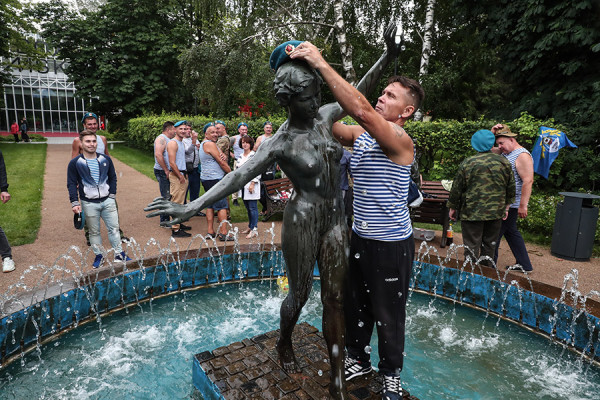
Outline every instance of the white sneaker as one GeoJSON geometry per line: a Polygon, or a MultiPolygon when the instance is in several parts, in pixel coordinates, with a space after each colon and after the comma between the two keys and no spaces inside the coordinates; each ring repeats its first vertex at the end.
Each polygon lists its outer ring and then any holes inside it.
{"type": "Polygon", "coordinates": [[[10,258],[9,259],[8,257],[3,260],[3,267],[2,269],[4,273],[10,272],[15,270],[15,265],[14,261],[10,258]]]}
{"type": "Polygon", "coordinates": [[[258,236],[258,232],[257,229],[254,229],[250,231],[246,236],[246,238],[250,239],[251,238],[256,237],[258,236]]]}

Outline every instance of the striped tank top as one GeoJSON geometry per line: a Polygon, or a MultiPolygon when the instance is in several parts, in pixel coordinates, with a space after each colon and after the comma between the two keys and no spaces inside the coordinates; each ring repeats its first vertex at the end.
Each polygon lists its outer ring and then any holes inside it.
{"type": "Polygon", "coordinates": [[[521,197],[522,190],[522,186],[523,182],[517,171],[516,166],[516,161],[519,155],[523,153],[527,153],[531,158],[531,155],[529,151],[522,147],[513,150],[510,154],[503,154],[508,160],[510,162],[513,173],[515,180],[516,191],[515,198],[515,202],[509,206],[512,208],[519,208],[521,197]]]}
{"type": "Polygon", "coordinates": [[[351,170],[354,181],[354,218],[353,231],[363,238],[384,241],[397,241],[409,238],[412,234],[412,228],[407,201],[408,190],[410,179],[411,165],[399,165],[393,162],[384,154],[379,145],[368,133],[365,132],[354,141],[353,154],[351,158],[351,170]]]}

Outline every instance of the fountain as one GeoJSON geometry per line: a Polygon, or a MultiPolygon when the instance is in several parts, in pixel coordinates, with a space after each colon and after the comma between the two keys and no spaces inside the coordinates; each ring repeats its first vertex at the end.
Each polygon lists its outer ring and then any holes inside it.
{"type": "MultiPolygon", "coordinates": [[[[136,255],[137,260],[126,265],[117,263],[88,275],[81,270],[86,255],[74,246],[50,268],[44,268],[43,277],[34,288],[18,284],[1,297],[0,345],[4,377],[0,377],[8,391],[10,381],[18,382],[51,362],[54,352],[59,352],[65,337],[69,335],[80,346],[79,337],[97,336],[86,342],[110,342],[112,337],[106,330],[111,325],[120,325],[119,320],[131,321],[138,313],[153,321],[153,308],[166,308],[169,316],[181,303],[183,320],[190,319],[185,307],[193,307],[190,299],[198,293],[238,290],[233,297],[243,299],[252,284],[262,286],[273,300],[275,311],[281,299],[272,278],[285,273],[285,264],[280,251],[272,241],[273,227],[270,231],[271,243],[261,242],[232,248],[218,247],[215,243],[196,236],[184,250],[173,246],[173,241],[165,249],[152,240],[142,246],[131,240],[127,253],[136,255]],[[144,254],[160,247],[159,257],[145,259],[144,254]],[[221,285],[229,282],[235,284],[225,289],[221,285]]],[[[424,340],[409,336],[406,376],[407,387],[425,398],[449,396],[428,389],[431,384],[418,383],[444,365],[453,370],[458,359],[487,347],[497,348],[499,355],[512,354],[514,359],[528,363],[547,365],[558,362],[552,358],[541,361],[532,357],[532,345],[528,344],[519,352],[514,350],[519,340],[505,338],[505,331],[516,329],[507,320],[547,337],[547,341],[538,341],[536,352],[541,354],[553,348],[558,358],[565,355],[588,387],[600,387],[600,374],[596,367],[599,357],[599,327],[597,303],[589,299],[599,295],[594,292],[582,296],[577,289],[577,272],[566,275],[563,290],[545,287],[522,276],[505,283],[498,271],[481,267],[471,259],[459,264],[458,246],[454,246],[446,258],[438,257],[436,249],[423,242],[413,272],[409,331],[423,331],[424,340]],[[450,321],[440,322],[433,333],[415,324],[417,320],[434,321],[440,313],[451,316],[450,321]],[[469,312],[461,305],[479,309],[470,333],[460,333],[469,312]],[[440,348],[451,357],[444,361],[443,354],[435,354],[436,367],[430,365],[431,354],[440,348]],[[413,341],[420,341],[435,345],[422,351],[413,341]],[[506,341],[510,343],[506,349],[498,344],[506,341]],[[421,371],[412,363],[426,365],[421,371]],[[471,339],[458,339],[467,334],[471,339]]],[[[140,335],[143,346],[152,346],[152,341],[166,335],[151,322],[148,327],[141,330],[134,325],[126,336],[140,335]]],[[[208,348],[194,348],[192,352],[211,350],[257,335],[254,329],[233,337],[222,335],[231,342],[213,340],[208,348]]],[[[90,350],[92,357],[100,357],[94,365],[105,363],[126,374],[130,363],[114,365],[98,351],[90,350]]],[[[273,313],[258,312],[275,326],[261,326],[264,330],[274,329],[278,323],[273,313]]],[[[465,390],[456,377],[448,390],[457,395],[465,390]]],[[[320,329],[318,311],[306,319],[320,329]]],[[[562,370],[548,367],[545,372],[564,374],[562,370]]],[[[213,326],[209,312],[203,325],[213,326]]],[[[239,305],[243,313],[248,308],[243,300],[239,305]]],[[[179,332],[191,331],[177,323],[179,332]]],[[[59,355],[59,365],[69,356],[59,355]]],[[[259,311],[267,308],[262,304],[255,307],[259,311]]],[[[528,378],[524,375],[523,380],[527,391],[528,378]]],[[[314,304],[318,303],[317,294],[313,294],[314,304]]],[[[465,368],[471,367],[467,356],[465,368]]],[[[526,330],[518,329],[517,337],[526,330]]],[[[371,346],[376,354],[376,341],[371,346]]],[[[590,397],[577,392],[580,398],[590,397]]],[[[444,381],[435,385],[445,387],[444,381]]],[[[169,320],[167,326],[176,322],[169,320]]]]}

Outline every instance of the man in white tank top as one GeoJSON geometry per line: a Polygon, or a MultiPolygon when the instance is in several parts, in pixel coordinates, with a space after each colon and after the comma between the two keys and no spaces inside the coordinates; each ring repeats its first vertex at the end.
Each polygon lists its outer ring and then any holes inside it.
{"type": "MultiPolygon", "coordinates": [[[[97,152],[103,154],[110,156],[108,149],[107,140],[105,136],[97,134],[99,127],[98,118],[96,114],[87,111],[84,115],[81,121],[83,128],[82,130],[87,130],[96,133],[97,137],[98,141],[98,147],[97,152]]],[[[74,158],[82,152],[81,143],[79,136],[73,140],[72,145],[72,154],[71,158],[74,158]]]]}
{"type": "Polygon", "coordinates": [[[533,160],[531,154],[516,141],[517,134],[512,132],[509,127],[501,124],[496,124],[491,130],[496,136],[496,143],[498,147],[491,150],[505,156],[511,164],[515,180],[516,190],[515,202],[510,206],[507,218],[503,221],[496,249],[494,261],[497,262],[498,258],[498,250],[501,239],[504,235],[515,258],[516,264],[506,266],[507,269],[513,270],[519,272],[531,272],[533,268],[523,239],[517,227],[517,218],[526,218],[528,214],[528,202],[531,195],[534,176],[533,160]]]}
{"type": "MultiPolygon", "coordinates": [[[[402,396],[400,373],[403,363],[405,320],[409,281],[415,250],[407,203],[410,170],[414,160],[414,143],[401,126],[418,108],[425,94],[418,82],[405,77],[391,77],[374,109],[364,95],[346,81],[325,61],[317,47],[304,41],[291,52],[290,57],[304,60],[319,71],[340,105],[359,125],[333,124],[332,134],[342,145],[354,147],[351,165],[354,181],[354,207],[355,219],[350,247],[349,267],[344,296],[344,310],[346,330],[346,342],[345,379],[349,380],[371,372],[370,355],[364,350],[369,346],[373,329],[377,329],[379,340],[379,372],[383,377],[382,399],[400,400],[402,396]]],[[[375,85],[377,79],[368,81],[365,85],[375,85]]],[[[383,57],[397,57],[386,52],[383,57]]],[[[388,49],[399,49],[392,44],[388,49]]]]}

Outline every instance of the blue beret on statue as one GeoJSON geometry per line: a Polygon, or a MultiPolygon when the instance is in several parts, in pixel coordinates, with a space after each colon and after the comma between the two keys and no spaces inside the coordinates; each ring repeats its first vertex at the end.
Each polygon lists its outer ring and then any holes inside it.
{"type": "Polygon", "coordinates": [[[495,135],[489,130],[482,129],[474,133],[471,139],[471,145],[476,151],[481,153],[490,151],[493,146],[495,142],[495,135]]]}
{"type": "Polygon", "coordinates": [[[273,71],[277,71],[278,68],[283,64],[291,60],[289,56],[302,41],[293,40],[281,44],[275,48],[270,57],[270,62],[269,60],[270,67],[273,71]]]}

